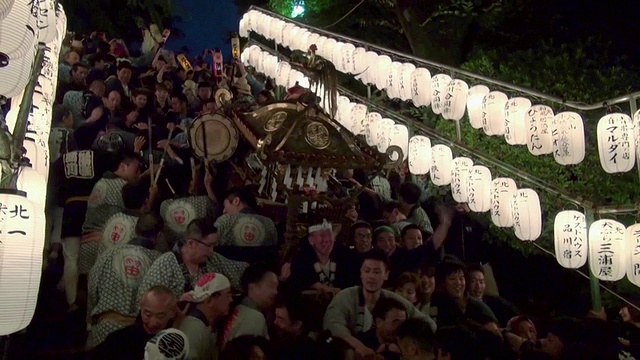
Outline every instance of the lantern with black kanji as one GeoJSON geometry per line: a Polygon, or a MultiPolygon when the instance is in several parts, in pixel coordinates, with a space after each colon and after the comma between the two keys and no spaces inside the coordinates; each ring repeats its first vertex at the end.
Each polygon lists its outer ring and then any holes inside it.
{"type": "Polygon", "coordinates": [[[445,74],[438,74],[433,76],[431,80],[431,105],[432,111],[436,114],[441,114],[444,104],[447,93],[448,86],[451,81],[451,77],[445,74]]]}
{"type": "Polygon", "coordinates": [[[601,118],[597,127],[598,148],[600,161],[602,168],[608,173],[615,173],[628,172],[634,167],[636,158],[635,140],[633,133],[633,126],[631,118],[627,114],[618,113],[607,115],[601,118]]]}
{"type": "Polygon", "coordinates": [[[382,115],[376,112],[372,112],[367,114],[367,118],[365,122],[364,131],[366,141],[369,146],[376,146],[377,140],[377,132],[376,134],[378,124],[382,119],[382,115]]]}
{"type": "Polygon", "coordinates": [[[635,285],[640,287],[640,224],[634,224],[626,229],[625,238],[627,252],[629,255],[626,272],[628,280],[635,285]]]}
{"type": "Polygon", "coordinates": [[[389,73],[389,69],[392,65],[392,61],[390,57],[385,55],[381,55],[377,57],[375,65],[375,81],[373,82],[378,89],[381,90],[385,89],[387,82],[387,78],[389,73]]]}
{"type": "Polygon", "coordinates": [[[468,199],[467,203],[471,211],[478,212],[485,212],[491,210],[491,199],[492,177],[490,170],[487,167],[478,165],[473,165],[469,171],[467,183],[467,191],[468,199]]]}
{"type": "Polygon", "coordinates": [[[391,65],[387,70],[387,74],[385,87],[388,97],[392,99],[400,97],[400,79],[402,75],[401,73],[402,69],[402,63],[394,61],[391,65]]]}
{"type": "Polygon", "coordinates": [[[525,117],[525,123],[527,130],[527,146],[530,153],[536,156],[548,154],[552,153],[553,149],[553,143],[551,131],[551,126],[554,116],[553,109],[545,105],[535,105],[530,108],[525,117]]]}
{"type": "Polygon", "coordinates": [[[486,135],[503,135],[505,130],[504,128],[505,122],[505,112],[504,110],[508,100],[507,94],[497,91],[491,91],[483,98],[482,107],[482,128],[486,135]]]}
{"type": "Polygon", "coordinates": [[[621,279],[625,276],[627,270],[628,256],[626,242],[626,230],[624,225],[617,221],[606,219],[596,221],[589,227],[589,263],[591,271],[598,279],[605,281],[617,281],[621,279]]]}
{"type": "Polygon", "coordinates": [[[487,86],[481,85],[477,85],[470,88],[467,98],[467,112],[471,126],[475,129],[482,129],[482,106],[484,97],[491,91],[487,86]]]}
{"type": "Polygon", "coordinates": [[[563,112],[556,115],[553,119],[551,125],[551,130],[553,142],[553,150],[554,158],[560,165],[573,165],[581,163],[584,159],[585,155],[585,138],[583,122],[581,116],[574,112],[563,112]]]}
{"type": "Polygon", "coordinates": [[[491,192],[491,219],[494,224],[499,227],[509,227],[513,225],[513,220],[511,208],[511,202],[512,196],[516,193],[517,189],[515,181],[509,178],[495,178],[492,183],[491,192]]]}
{"type": "Polygon", "coordinates": [[[432,155],[431,140],[425,136],[419,135],[415,135],[409,140],[408,155],[408,160],[409,170],[412,174],[419,175],[424,175],[428,173],[433,163],[432,155]]]}
{"type": "Polygon", "coordinates": [[[458,157],[453,160],[453,165],[451,179],[451,192],[453,197],[456,202],[461,203],[466,203],[468,200],[468,190],[467,186],[468,176],[470,170],[473,165],[473,161],[466,157],[458,157]]]}
{"type": "Polygon", "coordinates": [[[428,69],[422,68],[418,68],[411,74],[411,80],[412,96],[411,100],[416,107],[425,106],[429,106],[431,103],[431,82],[432,78],[430,73],[428,69]]]}
{"type": "Polygon", "coordinates": [[[558,213],[555,218],[554,225],[554,243],[556,260],[562,267],[572,269],[577,269],[581,267],[586,263],[588,256],[588,246],[587,229],[585,215],[579,211],[571,210],[566,210],[558,213]]]}
{"type": "Polygon", "coordinates": [[[531,101],[522,97],[516,97],[509,100],[505,106],[505,131],[504,136],[508,144],[513,145],[525,145],[527,142],[527,132],[526,128],[525,117],[531,106],[531,101]]]}
{"type": "Polygon", "coordinates": [[[442,114],[445,119],[458,121],[463,117],[465,112],[469,87],[467,83],[459,79],[455,79],[450,82],[447,88],[447,92],[442,110],[442,114]]]}
{"type": "MultiPolygon", "coordinates": [[[[396,146],[401,149],[402,153],[403,160],[407,160],[408,156],[409,134],[408,129],[405,125],[399,124],[394,124],[391,129],[389,137],[389,146],[396,146]]],[[[391,160],[396,161],[398,158],[396,153],[395,153],[391,155],[391,160]]]]}
{"type": "Polygon", "coordinates": [[[452,178],[452,173],[453,155],[451,149],[445,145],[439,144],[432,147],[432,164],[430,172],[430,176],[431,180],[435,185],[439,186],[450,185],[452,178]]]}
{"type": "Polygon", "coordinates": [[[526,241],[534,241],[540,236],[542,228],[542,218],[540,202],[537,193],[532,189],[519,189],[512,195],[511,204],[511,209],[513,221],[514,234],[521,240],[526,241]]]}

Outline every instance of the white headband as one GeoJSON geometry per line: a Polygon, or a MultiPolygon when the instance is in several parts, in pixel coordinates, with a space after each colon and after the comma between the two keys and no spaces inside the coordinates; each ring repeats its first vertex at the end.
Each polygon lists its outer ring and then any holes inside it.
{"type": "Polygon", "coordinates": [[[308,227],[308,233],[311,234],[311,233],[323,230],[332,230],[332,224],[325,219],[324,218],[322,223],[313,225],[308,227]]]}

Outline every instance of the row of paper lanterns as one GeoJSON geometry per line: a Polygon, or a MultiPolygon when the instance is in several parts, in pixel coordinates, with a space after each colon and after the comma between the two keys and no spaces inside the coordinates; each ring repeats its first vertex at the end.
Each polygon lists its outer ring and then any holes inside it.
{"type": "MultiPolygon", "coordinates": [[[[346,96],[339,96],[338,121],[354,134],[364,135],[369,145],[377,147],[383,153],[389,145],[396,145],[402,148],[411,173],[419,175],[429,174],[432,182],[438,186],[450,185],[453,198],[458,202],[467,203],[471,210],[478,213],[490,211],[492,222],[502,228],[513,227],[516,237],[524,241],[535,241],[542,233],[542,210],[539,197],[533,189],[519,189],[512,178],[492,178],[491,170],[481,165],[475,165],[471,159],[464,157],[454,157],[450,147],[441,144],[433,145],[427,136],[417,135],[410,138],[406,127],[376,113],[369,113],[366,105],[351,103],[346,96]]],[[[599,279],[606,281],[620,280],[626,274],[631,282],[640,287],[640,223],[625,230],[622,224],[609,220],[596,221],[590,227],[587,240],[586,222],[584,215],[576,211],[563,211],[556,216],[554,234],[555,251],[558,263],[564,267],[575,269],[584,265],[589,257],[591,270],[599,279]]],[[[308,80],[300,73],[296,73],[274,56],[254,46],[245,48],[242,57],[247,65],[258,66],[274,77],[279,85],[292,86],[297,81],[308,86],[308,80]],[[266,58],[268,66],[258,65],[266,58]],[[289,69],[289,77],[283,70],[289,69]]],[[[599,131],[610,131],[616,120],[631,121],[620,113],[605,116],[599,125],[599,131]]]]}
{"type": "Polygon", "coordinates": [[[66,18],[63,8],[53,0],[0,0],[0,51],[8,61],[0,70],[0,95],[10,98],[12,106],[5,119],[9,132],[15,129],[19,109],[24,96],[32,96],[32,105],[29,111],[26,138],[23,145],[30,164],[21,167],[17,181],[17,191],[0,190],[1,217],[0,232],[0,251],[3,255],[0,259],[0,306],[3,310],[0,314],[0,335],[7,335],[21,330],[31,322],[35,309],[39,290],[46,230],[45,210],[49,167],[49,152],[48,143],[58,75],[58,63],[62,42],[66,33],[66,18]],[[38,46],[45,46],[45,56],[34,94],[23,93],[31,76],[38,46]]]}
{"type": "MultiPolygon", "coordinates": [[[[353,103],[345,96],[338,96],[338,111],[335,119],[354,135],[363,135],[369,145],[377,148],[381,153],[385,153],[390,146],[397,146],[402,149],[403,157],[408,160],[410,172],[417,175],[430,174],[431,181],[438,186],[451,186],[453,196],[456,201],[468,203],[472,210],[478,212],[491,211],[491,218],[496,225],[502,227],[513,227],[516,235],[520,240],[531,241],[536,240],[540,235],[542,227],[541,209],[538,195],[531,189],[518,189],[513,180],[506,178],[492,179],[489,169],[483,166],[474,166],[471,159],[460,157],[454,159],[451,149],[445,145],[431,145],[431,140],[425,136],[417,135],[410,138],[407,127],[402,124],[396,124],[392,119],[384,118],[378,112],[368,112],[366,105],[353,103]]],[[[256,70],[276,79],[277,85],[290,86],[294,77],[296,82],[305,76],[291,69],[289,64],[264,51],[254,45],[244,49],[240,58],[246,65],[255,66],[256,70]]]]}
{"type": "Polygon", "coordinates": [[[619,281],[625,276],[636,286],[640,286],[640,224],[635,224],[627,228],[620,222],[608,219],[597,220],[590,225],[588,229],[584,213],[573,210],[562,211],[556,215],[554,227],[554,242],[556,259],[561,266],[572,269],[577,269],[585,265],[588,259],[591,272],[600,280],[609,281],[619,281]]]}
{"type": "MultiPolygon", "coordinates": [[[[371,84],[382,90],[386,90],[389,97],[413,102],[415,106],[431,106],[432,111],[448,120],[460,121],[466,113],[473,128],[482,130],[489,136],[503,136],[509,145],[526,145],[531,154],[538,156],[552,153],[556,162],[562,165],[573,165],[581,163],[585,156],[585,136],[582,116],[575,112],[563,112],[556,114],[550,107],[543,105],[532,105],[531,101],[523,97],[509,98],[504,92],[490,90],[486,85],[469,86],[464,80],[454,79],[445,74],[432,74],[426,69],[411,64],[394,61],[388,56],[317,34],[291,23],[268,15],[257,10],[250,10],[240,20],[240,35],[247,37],[250,31],[254,31],[279,44],[294,50],[307,51],[310,45],[315,44],[318,49],[317,53],[335,64],[337,70],[354,75],[365,84],[371,84]]],[[[613,121],[621,124],[615,131],[617,136],[611,137],[611,131],[600,130],[600,123],[609,124],[613,119],[610,114],[601,119],[598,128],[598,147],[602,168],[609,173],[627,172],[633,168],[637,156],[635,143],[640,137],[640,111],[634,115],[633,125],[628,115],[615,114],[613,121]],[[623,134],[634,140],[624,140],[623,134]]]]}

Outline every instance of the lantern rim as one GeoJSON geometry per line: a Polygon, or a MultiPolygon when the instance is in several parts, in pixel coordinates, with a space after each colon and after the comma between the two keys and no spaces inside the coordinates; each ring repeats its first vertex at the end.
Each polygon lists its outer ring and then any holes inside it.
{"type": "Polygon", "coordinates": [[[0,189],[0,194],[5,195],[16,195],[21,196],[25,198],[27,197],[27,193],[24,191],[19,190],[15,189],[0,189]]]}

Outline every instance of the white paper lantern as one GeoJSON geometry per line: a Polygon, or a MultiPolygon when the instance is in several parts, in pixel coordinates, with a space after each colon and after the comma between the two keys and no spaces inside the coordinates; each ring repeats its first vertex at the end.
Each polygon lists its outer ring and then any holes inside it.
{"type": "Polygon", "coordinates": [[[345,96],[339,96],[338,99],[338,107],[336,115],[336,120],[351,132],[351,110],[355,104],[351,103],[350,99],[345,96]]]}
{"type": "Polygon", "coordinates": [[[261,13],[255,10],[251,10],[247,13],[249,22],[248,23],[248,28],[253,31],[257,31],[257,24],[261,13]]]}
{"type": "Polygon", "coordinates": [[[47,43],[53,41],[57,37],[56,20],[56,11],[55,0],[38,0],[39,3],[38,8],[39,13],[37,22],[39,34],[39,41],[42,43],[47,43]]]}
{"type": "Polygon", "coordinates": [[[33,317],[38,296],[42,266],[44,239],[44,233],[36,234],[36,222],[42,222],[41,227],[46,223],[43,214],[38,217],[39,210],[28,200],[23,192],[6,190],[2,190],[0,197],[0,204],[3,209],[1,216],[2,230],[0,237],[0,306],[3,310],[0,314],[0,335],[8,335],[24,329],[31,321],[33,317]]]}
{"type": "MultiPolygon", "coordinates": [[[[317,47],[318,40],[320,39],[320,35],[312,32],[309,37],[308,42],[309,47],[315,44],[317,47]]],[[[309,49],[304,49],[304,51],[305,51],[309,49]]]]}
{"type": "Polygon", "coordinates": [[[629,255],[626,272],[628,280],[637,286],[640,286],[640,224],[634,224],[626,229],[625,237],[626,239],[626,250],[629,255]]]}
{"type": "Polygon", "coordinates": [[[291,71],[291,65],[287,62],[282,61],[278,63],[276,73],[276,81],[279,85],[284,86],[288,85],[288,78],[291,71]]]}
{"type": "Polygon", "coordinates": [[[412,73],[411,77],[412,101],[416,107],[425,106],[429,106],[431,103],[431,81],[432,77],[428,69],[422,68],[418,68],[412,73]]]}
{"type": "Polygon", "coordinates": [[[384,118],[376,123],[376,141],[375,145],[380,153],[385,153],[390,144],[390,139],[389,135],[395,123],[392,119],[384,118]]]}
{"type": "Polygon", "coordinates": [[[398,96],[401,100],[406,101],[412,100],[412,75],[416,68],[414,64],[408,63],[403,63],[400,72],[398,87],[398,96]]]}
{"type": "Polygon", "coordinates": [[[628,250],[626,246],[625,226],[619,222],[612,220],[604,219],[595,221],[589,228],[589,265],[592,273],[599,279],[605,281],[617,281],[622,279],[626,273],[629,260],[628,250]]]}
{"type": "Polygon", "coordinates": [[[356,74],[355,78],[366,84],[366,76],[365,74],[368,67],[367,58],[367,53],[366,49],[362,47],[357,47],[353,52],[353,74],[356,74]]]}
{"type": "Polygon", "coordinates": [[[355,46],[349,43],[346,43],[341,46],[340,53],[340,57],[339,62],[341,71],[345,73],[351,74],[355,73],[355,66],[354,53],[356,49],[355,46]]]}
{"type": "Polygon", "coordinates": [[[7,17],[0,22],[0,51],[8,56],[11,62],[26,56],[36,56],[32,51],[38,40],[37,13],[37,2],[32,5],[30,1],[21,0],[15,3],[7,17]],[[35,7],[35,13],[31,10],[35,7]]]}
{"type": "Polygon", "coordinates": [[[618,113],[607,115],[601,118],[597,127],[597,132],[599,156],[601,165],[606,173],[616,173],[627,172],[631,170],[635,164],[636,157],[635,140],[633,137],[633,126],[631,118],[625,114],[618,113]]]}
{"type": "Polygon", "coordinates": [[[542,105],[535,105],[530,108],[525,117],[525,121],[527,129],[527,146],[530,153],[536,156],[550,154],[553,152],[553,142],[551,130],[551,126],[554,116],[553,109],[548,106],[542,105]]]}
{"type": "Polygon", "coordinates": [[[238,33],[240,37],[248,38],[249,34],[249,25],[248,14],[244,14],[239,23],[239,31],[238,33]]]}
{"type": "Polygon", "coordinates": [[[34,204],[43,208],[46,204],[47,192],[47,183],[45,178],[34,169],[30,164],[26,166],[23,166],[17,180],[17,189],[26,193],[29,200],[34,204]]]}
{"type": "Polygon", "coordinates": [[[574,112],[563,112],[556,115],[552,122],[551,129],[553,141],[553,150],[554,158],[560,165],[572,165],[581,163],[585,156],[585,139],[583,123],[581,116],[574,112]]]}
{"type": "Polygon", "coordinates": [[[497,91],[491,91],[483,98],[482,109],[482,123],[483,131],[488,135],[503,135],[505,131],[504,127],[505,123],[505,112],[504,110],[508,100],[507,94],[497,91]]]}
{"type": "Polygon", "coordinates": [[[277,38],[282,39],[281,43],[279,45],[286,47],[286,43],[290,41],[291,33],[295,26],[295,25],[290,23],[286,23],[284,27],[282,28],[281,33],[277,38]]]}
{"type": "Polygon", "coordinates": [[[352,130],[351,130],[354,135],[365,135],[365,123],[367,119],[367,109],[366,105],[360,104],[355,104],[351,111],[351,118],[352,130]]]}
{"type": "Polygon", "coordinates": [[[415,135],[409,140],[408,151],[408,162],[409,170],[412,174],[419,175],[424,175],[428,173],[433,163],[431,144],[430,139],[425,136],[419,135],[415,135]]]}
{"type": "MultiPolygon", "coordinates": [[[[283,34],[283,32],[282,31],[286,24],[283,20],[275,19],[271,21],[270,29],[269,27],[268,32],[268,39],[273,40],[274,40],[276,44],[282,44],[284,39],[282,38],[283,34]]],[[[295,39],[292,40],[295,42],[295,39]]]]}
{"type": "Polygon", "coordinates": [[[588,246],[587,229],[585,215],[580,212],[572,210],[558,212],[556,216],[554,224],[554,239],[556,259],[561,266],[571,269],[577,269],[581,267],[586,263],[588,255],[588,246]]]}
{"type": "Polygon", "coordinates": [[[431,181],[438,186],[450,185],[452,178],[453,155],[451,149],[445,145],[439,144],[432,147],[432,158],[433,162],[431,167],[430,174],[431,181]]]}
{"type": "Polygon", "coordinates": [[[472,127],[476,129],[480,129],[483,127],[482,118],[482,110],[483,100],[486,95],[490,92],[489,88],[483,85],[477,85],[470,88],[467,98],[467,111],[470,123],[472,127]]]}
{"type": "Polygon", "coordinates": [[[309,38],[311,34],[311,32],[305,29],[303,29],[303,30],[299,35],[298,40],[296,43],[296,49],[302,51],[306,52],[310,46],[309,42],[309,38]]]}
{"type": "Polygon", "coordinates": [[[365,135],[366,141],[369,146],[376,146],[377,138],[376,129],[377,131],[378,122],[382,120],[382,115],[376,112],[372,112],[367,115],[367,117],[364,128],[365,135]]]}
{"type": "Polygon", "coordinates": [[[400,98],[400,93],[399,88],[401,75],[402,63],[393,61],[389,68],[385,87],[388,97],[392,99],[400,98]]]}
{"type": "Polygon", "coordinates": [[[14,1],[15,0],[0,0],[0,21],[4,19],[9,13],[13,5],[14,1]]]}
{"type": "Polygon", "coordinates": [[[23,56],[25,57],[10,60],[8,65],[4,67],[0,67],[0,91],[0,95],[11,98],[22,92],[27,86],[34,59],[32,56],[23,56]]]}
{"type": "Polygon", "coordinates": [[[478,212],[485,212],[491,210],[491,199],[492,177],[490,170],[487,167],[478,165],[473,165],[468,173],[467,186],[467,191],[468,199],[467,203],[471,211],[478,212]]]}
{"type": "Polygon", "coordinates": [[[509,100],[505,106],[505,123],[504,125],[505,129],[504,136],[508,144],[513,145],[525,145],[527,142],[527,131],[525,123],[525,117],[531,106],[531,101],[522,97],[517,97],[509,100]]]}
{"type": "Polygon", "coordinates": [[[634,141],[636,152],[636,158],[640,160],[640,110],[637,110],[633,116],[633,125],[634,137],[635,141],[634,141]]]}
{"type": "MultiPolygon", "coordinates": [[[[267,38],[269,37],[270,33],[271,24],[275,19],[270,16],[263,14],[262,15],[258,24],[259,31],[257,32],[261,35],[267,38]]],[[[283,39],[283,46],[287,46],[288,41],[283,39]]],[[[291,32],[288,33],[291,34],[291,32]]]]}
{"type": "Polygon", "coordinates": [[[536,192],[532,189],[519,189],[512,195],[511,204],[511,209],[513,220],[513,226],[516,237],[524,241],[534,241],[540,236],[542,229],[542,216],[539,198],[536,192]]]}
{"type": "Polygon", "coordinates": [[[495,178],[492,183],[491,192],[491,219],[494,224],[499,227],[511,227],[513,224],[513,219],[511,207],[511,201],[513,194],[515,194],[518,189],[514,180],[509,178],[495,178]]]}
{"type": "Polygon", "coordinates": [[[367,51],[365,55],[365,59],[366,61],[367,67],[363,76],[363,80],[365,84],[376,85],[377,77],[377,73],[378,59],[379,55],[375,52],[371,51],[367,51]]]}
{"type": "MultiPolygon", "coordinates": [[[[389,146],[398,146],[402,151],[403,160],[406,160],[408,157],[409,135],[408,128],[404,125],[400,124],[396,124],[392,126],[391,131],[389,137],[389,146]]],[[[399,158],[396,153],[391,154],[391,161],[395,161],[399,158]]]]}
{"type": "Polygon", "coordinates": [[[320,55],[330,61],[332,61],[332,58],[334,47],[338,46],[337,45],[337,41],[335,39],[331,38],[327,38],[322,47],[318,49],[320,55]]]}
{"type": "Polygon", "coordinates": [[[38,138],[32,134],[28,134],[24,141],[23,146],[26,151],[25,155],[29,160],[35,170],[46,179],[48,179],[49,169],[49,155],[48,140],[38,138]]]}
{"type": "Polygon", "coordinates": [[[468,200],[468,188],[467,184],[469,172],[473,166],[473,162],[470,158],[462,157],[458,157],[453,160],[452,174],[451,177],[451,192],[453,197],[456,202],[461,203],[466,203],[468,200]]]}
{"type": "Polygon", "coordinates": [[[461,80],[457,79],[451,81],[448,86],[442,111],[442,115],[445,119],[450,120],[459,121],[464,116],[469,88],[467,83],[461,80]]]}
{"type": "Polygon", "coordinates": [[[374,85],[380,90],[385,89],[389,72],[389,68],[392,66],[392,61],[390,57],[385,55],[382,55],[377,57],[375,65],[375,69],[374,73],[375,79],[374,85]]]}
{"type": "Polygon", "coordinates": [[[451,81],[451,77],[445,74],[438,74],[432,77],[431,84],[431,103],[432,111],[436,114],[441,114],[444,104],[445,99],[447,94],[447,90],[448,86],[451,81]]]}
{"type": "Polygon", "coordinates": [[[337,71],[344,73],[345,73],[344,69],[341,68],[342,47],[345,43],[338,41],[334,47],[330,57],[329,59],[334,65],[337,71]]]}

